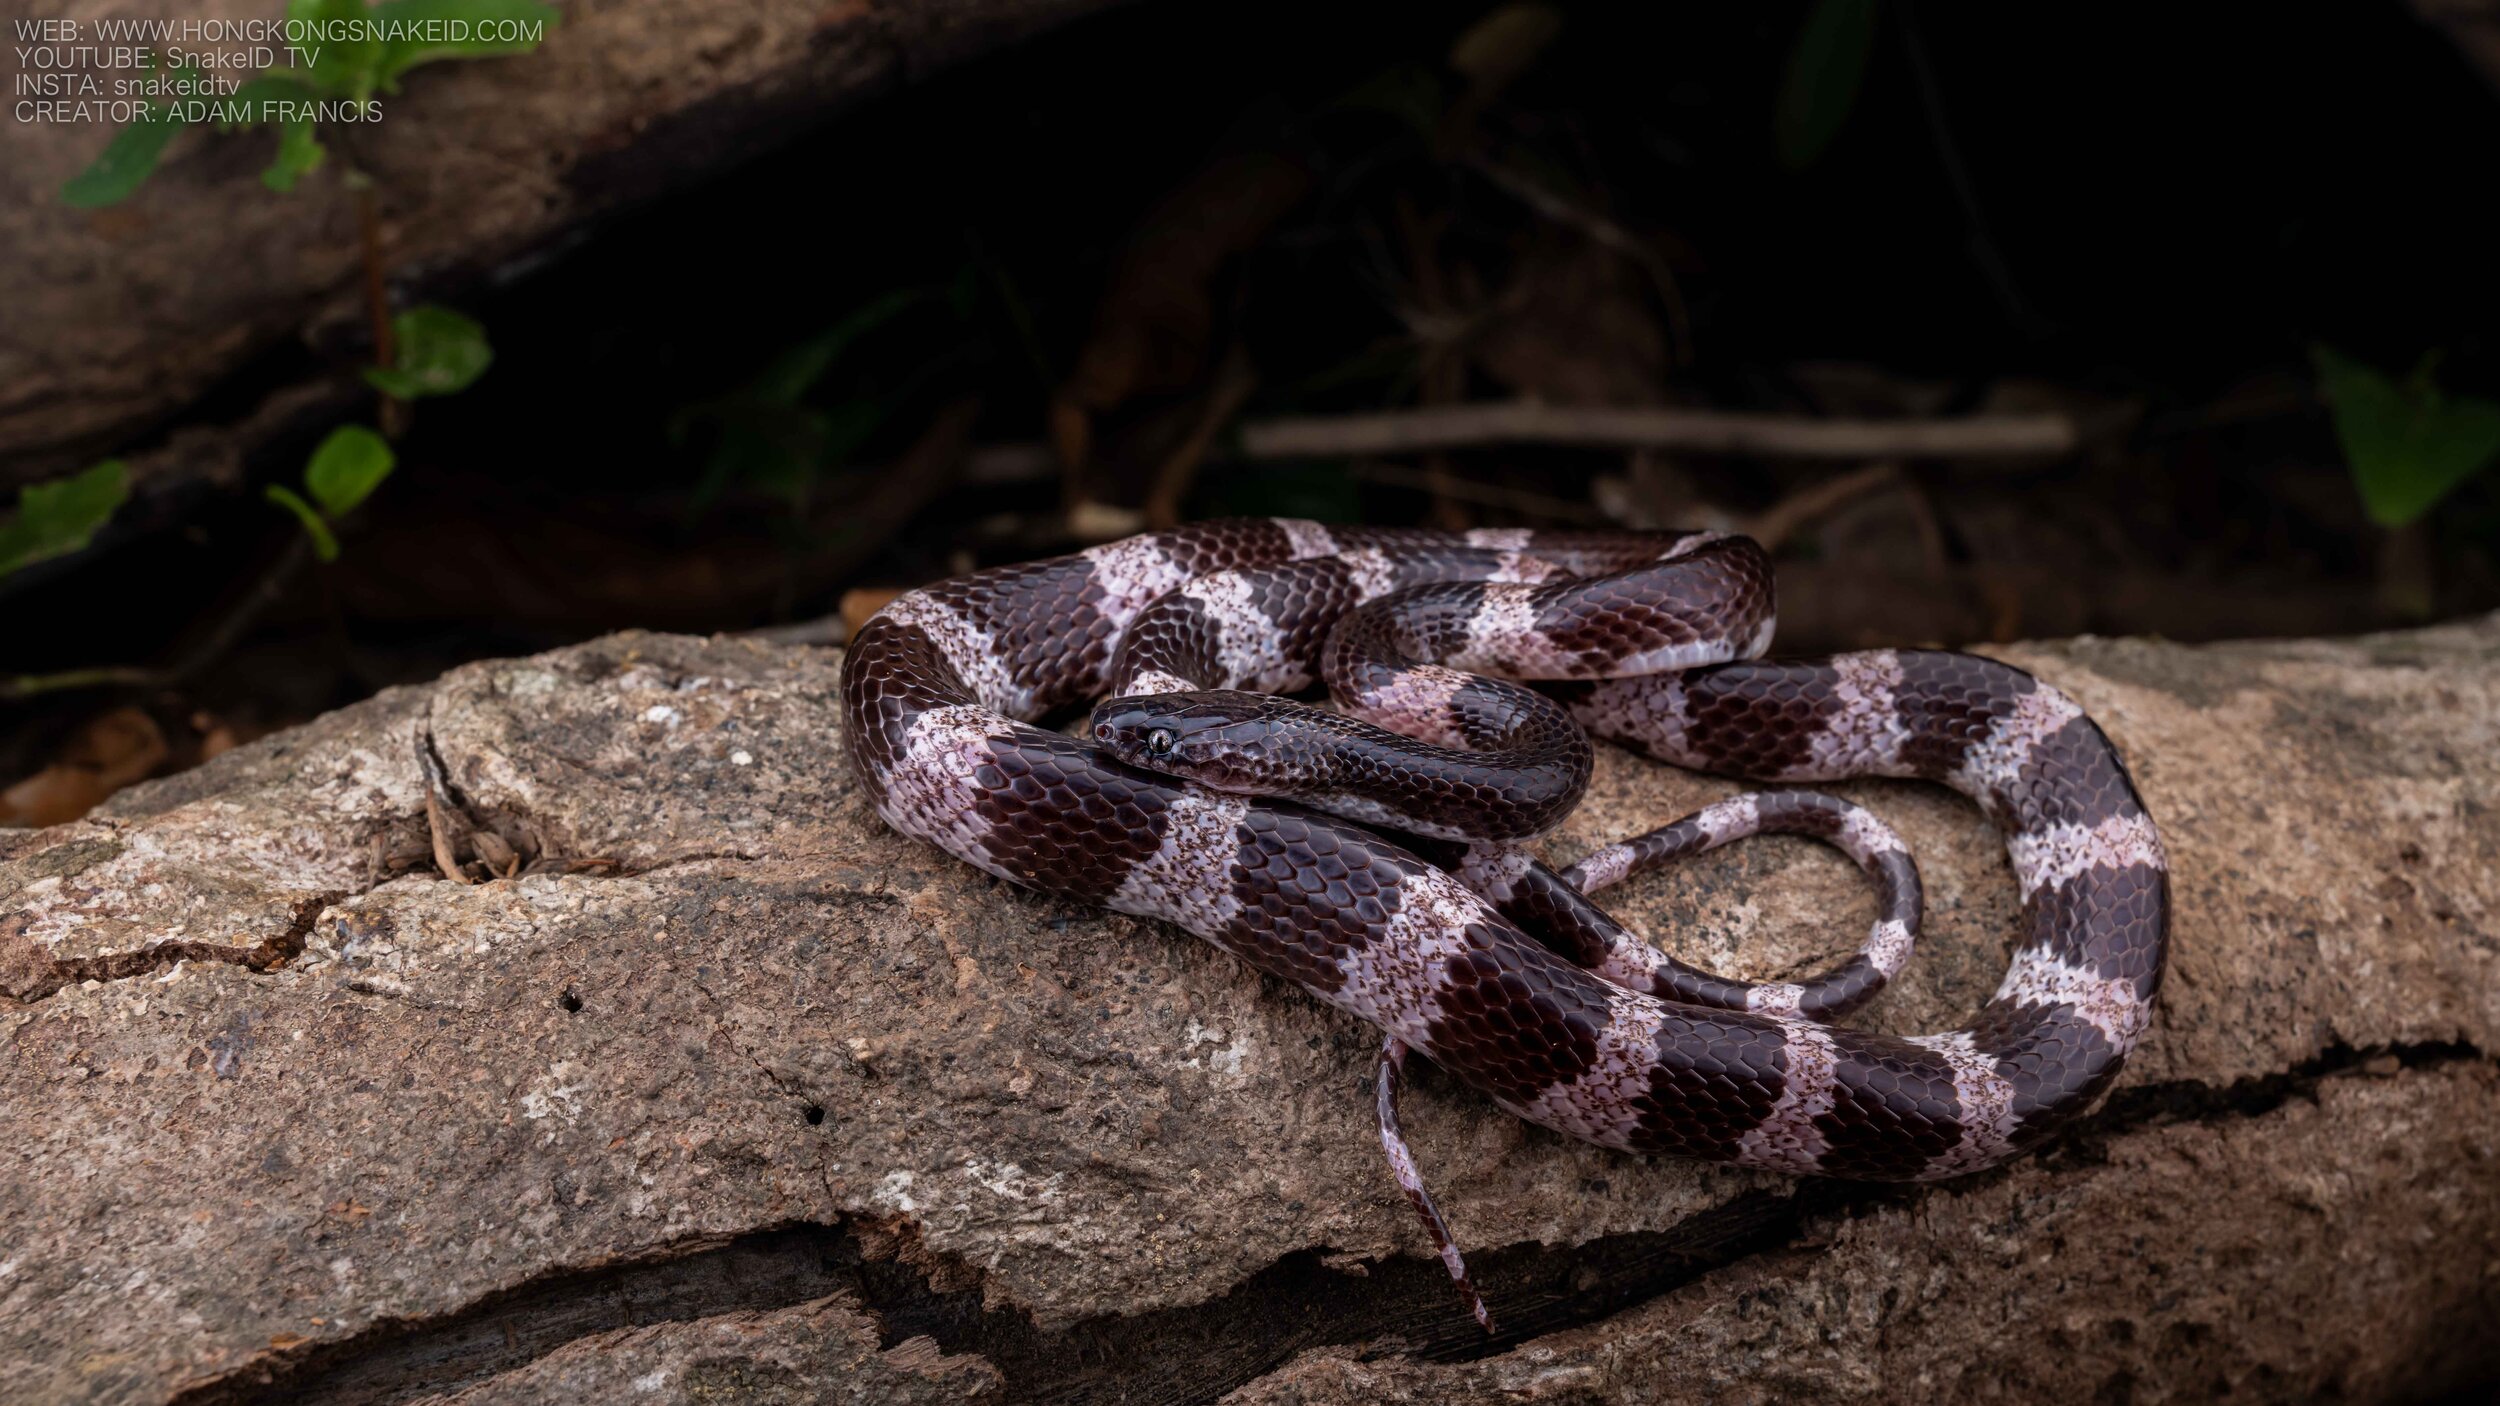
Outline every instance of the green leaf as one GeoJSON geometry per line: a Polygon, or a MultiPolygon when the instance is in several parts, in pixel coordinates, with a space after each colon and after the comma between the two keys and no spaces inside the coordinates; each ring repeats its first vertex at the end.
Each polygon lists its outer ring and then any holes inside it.
{"type": "Polygon", "coordinates": [[[392,472],[395,462],[393,451],[380,435],[360,425],[344,425],[332,431],[315,450],[307,464],[305,484],[328,518],[342,518],[367,498],[392,472]]]}
{"type": "Polygon", "coordinates": [[[239,121],[221,121],[217,128],[222,133],[229,133],[243,128],[262,124],[263,104],[269,102],[312,102],[320,96],[316,90],[297,78],[284,73],[265,72],[243,83],[236,92],[223,100],[229,109],[244,109],[255,115],[239,121]]]}
{"type": "Polygon", "coordinates": [[[698,418],[712,427],[712,443],[700,475],[689,496],[689,507],[700,511],[734,485],[754,486],[792,500],[801,495],[824,455],[832,427],[826,416],[812,409],[747,401],[706,407],[698,418]]]}
{"type": "Polygon", "coordinates": [[[1336,99],[1338,108],[1374,112],[1389,116],[1429,142],[1437,134],[1447,103],[1440,74],[1423,64],[1411,63],[1389,68],[1363,81],[1336,99]]]}
{"type": "Polygon", "coordinates": [[[386,394],[403,399],[455,394],[476,381],[492,364],[493,352],[481,324],[448,308],[430,304],[410,308],[393,319],[396,348],[394,367],[371,367],[363,373],[366,381],[386,394]]]}
{"type": "Polygon", "coordinates": [[[976,245],[976,260],[986,273],[991,287],[1040,386],[1046,389],[1056,386],[1058,378],[1042,345],[1031,309],[1005,265],[976,245]]]}
{"type": "Polygon", "coordinates": [[[289,71],[265,71],[242,83],[235,93],[224,99],[227,108],[247,110],[251,115],[241,119],[220,122],[218,129],[222,134],[261,124],[264,120],[260,113],[265,102],[309,102],[318,99],[319,92],[289,71]]]}
{"type": "Polygon", "coordinates": [[[2418,520],[2452,490],[2500,456],[2500,404],[2482,399],[2445,397],[2430,377],[2433,358],[2427,356],[2402,386],[2374,369],[2321,345],[2312,347],[2313,358],[2354,483],[2373,522],[2392,529],[2418,520]]]}
{"type": "Polygon", "coordinates": [[[316,137],[314,123],[308,119],[296,119],[281,123],[279,145],[272,163],[262,174],[262,182],[270,189],[281,193],[290,192],[301,178],[321,165],[327,153],[316,137]]]}
{"type": "Polygon", "coordinates": [[[889,419],[885,406],[873,397],[851,397],[824,410],[750,400],[704,407],[699,419],[713,430],[712,445],[689,499],[689,507],[704,509],[733,485],[767,493],[801,507],[826,473],[844,467],[889,419]]]}
{"type": "Polygon", "coordinates": [[[920,289],[892,290],[857,309],[828,330],[780,355],[745,390],[749,397],[772,404],[789,405],[800,401],[841,355],[862,338],[895,319],[927,295],[920,289]]]}
{"type": "Polygon", "coordinates": [[[16,517],[0,528],[0,576],[39,561],[80,551],[128,498],[126,464],[116,459],[103,461],[69,478],[29,485],[20,492],[16,517]]]}
{"type": "Polygon", "coordinates": [[[844,401],[831,407],[826,414],[826,431],[822,450],[817,466],[820,470],[838,468],[846,464],[872,437],[888,418],[885,405],[876,399],[860,397],[844,401]]]}
{"type": "Polygon", "coordinates": [[[172,105],[141,104],[147,114],[123,128],[90,165],[63,185],[59,194],[65,204],[78,208],[96,208],[114,204],[130,196],[151,174],[168,143],[185,124],[172,105]]]}
{"type": "Polygon", "coordinates": [[[822,409],[813,404],[828,373],[858,342],[920,304],[952,297],[949,288],[892,290],[863,304],[821,333],[786,350],[732,393],[686,406],[669,419],[666,435],[674,446],[708,441],[703,468],[689,495],[688,508],[700,512],[734,484],[760,490],[802,507],[825,472],[843,466],[877,431],[888,417],[882,399],[857,394],[822,409]]]}
{"type": "Polygon", "coordinates": [[[1819,158],[1844,125],[1862,85],[1872,45],[1875,16],[1874,0],[1816,0],[1798,34],[1775,105],[1773,120],[1775,142],[1781,164],[1789,170],[1800,170],[1819,158]]]}
{"type": "Polygon", "coordinates": [[[271,484],[263,491],[269,500],[294,514],[311,540],[318,558],[326,563],[335,561],[340,553],[339,544],[330,527],[310,504],[283,485],[271,484]]]}
{"type": "Polygon", "coordinates": [[[377,65],[377,82],[394,91],[397,78],[414,67],[441,60],[489,57],[531,52],[544,32],[560,23],[560,12],[538,0],[387,0],[373,10],[376,20],[441,25],[441,32],[456,38],[396,38],[385,41],[377,65]]]}
{"type": "Polygon", "coordinates": [[[288,19],[315,24],[350,24],[340,30],[355,36],[346,40],[325,34],[308,39],[299,47],[313,49],[311,66],[296,72],[310,85],[332,95],[358,99],[369,97],[379,83],[383,44],[366,22],[373,17],[363,0],[289,0],[288,19]]]}

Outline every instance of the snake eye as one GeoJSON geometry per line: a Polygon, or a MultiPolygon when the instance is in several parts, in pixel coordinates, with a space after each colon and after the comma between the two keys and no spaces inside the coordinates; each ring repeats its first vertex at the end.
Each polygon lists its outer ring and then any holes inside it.
{"type": "Polygon", "coordinates": [[[1146,746],[1149,755],[1155,757],[1168,757],[1172,752],[1175,741],[1174,733],[1169,728],[1157,728],[1150,731],[1146,739],[1146,746]]]}

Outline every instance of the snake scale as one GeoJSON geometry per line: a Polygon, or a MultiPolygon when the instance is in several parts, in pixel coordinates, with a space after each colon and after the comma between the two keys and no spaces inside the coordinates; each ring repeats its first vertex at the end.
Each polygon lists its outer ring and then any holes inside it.
{"type": "Polygon", "coordinates": [[[2108,738],[2071,700],[2010,665],[1954,652],[1897,650],[1766,661],[1775,615],[1769,561],[1752,541],[1723,534],[1349,528],[1284,518],[1198,523],[1045,561],[994,568],[904,593],[858,631],[843,667],[847,743],[856,771],[888,824],[1001,878],[1085,903],[1170,921],[1384,1031],[1378,1117],[1392,1166],[1480,1321],[1491,1322],[1397,1132],[1394,1101],[1403,1055],[1416,1050],[1517,1116],[1598,1145],[1862,1180],[1931,1180],[1987,1168],[2032,1146],[2104,1091],[2147,1026],[2167,954],[2170,885],[2159,835],[2108,738]],[[1591,734],[1681,766],[1771,782],[1917,776],[1961,791],[2005,830],[2023,902],[2011,967],[1993,999],[1960,1031],[1904,1039],[1824,1024],[1873,995],[1906,957],[1919,915],[1916,873],[1893,834],[1859,808],[1807,791],[1741,796],[1555,872],[1521,847],[1568,812],[1588,780],[1591,734]],[[1880,916],[1859,954],[1809,983],[1731,982],[1667,958],[1615,925],[1586,895],[1664,860],[1768,829],[1814,834],[1844,848],[1879,881],[1880,916]],[[1103,698],[1084,739],[1032,724],[1103,698]],[[1276,698],[1324,680],[1339,712],[1276,698]]]}

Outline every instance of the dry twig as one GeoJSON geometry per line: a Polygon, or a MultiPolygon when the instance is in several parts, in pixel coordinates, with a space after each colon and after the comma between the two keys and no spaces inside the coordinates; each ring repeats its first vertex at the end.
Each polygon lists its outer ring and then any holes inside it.
{"type": "Polygon", "coordinates": [[[225,655],[270,604],[279,599],[290,577],[312,557],[308,539],[303,533],[294,533],[266,570],[226,612],[211,620],[197,642],[181,650],[174,662],[162,667],[109,666],[71,670],[47,674],[0,677],[0,701],[30,697],[48,692],[103,687],[161,688],[179,684],[225,655]]]}
{"type": "Polygon", "coordinates": [[[420,720],[412,735],[413,749],[424,784],[425,811],[433,856],[440,872],[447,879],[465,885],[474,883],[457,855],[462,841],[470,838],[476,828],[449,793],[449,783],[433,745],[429,725],[420,720]]]}
{"type": "Polygon", "coordinates": [[[1753,537],[1767,552],[1776,552],[1795,532],[1850,501],[1900,481],[1900,465],[1887,460],[1818,482],[1785,496],[1748,522],[1744,534],[1753,537]]]}
{"type": "Polygon", "coordinates": [[[1813,420],[1777,415],[1680,409],[1563,407],[1528,400],[1419,408],[1370,414],[1274,419],[1242,426],[1243,454],[1254,459],[1401,454],[1508,444],[1540,444],[1617,449],[1645,448],[1780,457],[1848,459],[2062,455],[2075,449],[2079,438],[2074,422],[2060,414],[1888,420],[1813,420]]]}
{"type": "Polygon", "coordinates": [[[1146,526],[1155,531],[1169,530],[1180,521],[1180,507],[1202,464],[1223,428],[1238,414],[1257,384],[1257,376],[1244,350],[1237,343],[1229,352],[1186,437],[1162,463],[1142,507],[1146,526]]]}

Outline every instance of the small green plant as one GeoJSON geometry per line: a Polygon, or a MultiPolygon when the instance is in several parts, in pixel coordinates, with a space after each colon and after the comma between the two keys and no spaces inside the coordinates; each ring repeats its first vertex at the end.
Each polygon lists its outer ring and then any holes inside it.
{"type": "MultiPolygon", "coordinates": [[[[114,458],[66,479],[32,485],[22,491],[17,515],[0,529],[0,577],[38,561],[81,551],[127,498],[126,465],[114,458]]],[[[264,496],[299,519],[323,563],[336,560],[340,549],[334,526],[378,488],[395,467],[395,456],[384,437],[361,425],[345,425],[331,432],[311,454],[303,478],[311,500],[284,485],[268,485],[264,496]]],[[[366,367],[364,378],[387,395],[407,399],[453,394],[472,384],[491,365],[493,354],[482,327],[475,320],[438,305],[419,305],[392,319],[401,354],[394,368],[366,367]]]]}
{"type": "Polygon", "coordinates": [[[389,397],[406,400],[455,394],[467,388],[492,365],[493,353],[482,326],[471,318],[439,305],[417,305],[398,314],[392,321],[395,349],[393,365],[367,367],[362,374],[366,382],[389,397]]]}
{"type": "Polygon", "coordinates": [[[128,497],[126,466],[120,459],[106,460],[67,478],[27,486],[20,492],[16,516],[0,527],[0,577],[31,564],[81,551],[128,497]]]}
{"type": "Polygon", "coordinates": [[[2320,344],[2311,354],[2354,484],[2371,519],[2384,528],[2402,528],[2420,519],[2453,490],[2500,458],[2500,402],[2446,395],[2433,379],[2438,353],[2426,354],[2402,382],[2320,344]]]}
{"type": "MultiPolygon", "coordinates": [[[[289,49],[310,55],[305,66],[263,71],[212,104],[221,132],[268,125],[278,131],[277,153],[261,179],[271,189],[286,193],[328,159],[318,115],[345,105],[361,110],[380,94],[396,94],[403,75],[426,63],[527,53],[560,17],[550,5],[530,0],[288,0],[287,19],[319,29],[321,42],[289,49]]],[[[372,180],[349,164],[341,178],[357,202],[377,364],[364,368],[363,379],[382,395],[382,434],[351,425],[332,433],[315,452],[304,475],[311,501],[284,485],[271,485],[266,496],[300,520],[323,562],[337,559],[335,524],[387,478],[395,460],[385,439],[404,430],[406,402],[460,392],[486,371],[494,354],[479,323],[447,308],[425,304],[390,316],[372,180]]],[[[118,134],[93,163],[61,188],[63,202],[91,209],[125,200],[143,184],[186,121],[175,104],[142,106],[142,117],[118,134]]],[[[197,70],[185,67],[175,76],[196,82],[197,70]]]]}
{"type": "MultiPolygon", "coordinates": [[[[62,201],[76,208],[99,208],[127,198],[153,171],[164,150],[187,123],[173,105],[142,101],[138,106],[141,115],[117,134],[95,161],[61,187],[62,201]]],[[[196,70],[177,70],[177,79],[196,80],[196,70]]]]}
{"type": "Polygon", "coordinates": [[[395,455],[385,439],[364,426],[348,425],[333,430],[311,454],[303,479],[311,501],[282,484],[269,484],[264,491],[269,500],[293,514],[302,525],[321,561],[335,561],[340,549],[332,526],[364,501],[389,475],[395,466],[395,455]]]}
{"type": "MultiPolygon", "coordinates": [[[[375,354],[361,376],[379,395],[379,429],[344,424],[325,437],[306,463],[301,492],[285,484],[268,485],[264,496],[296,519],[321,562],[339,557],[338,524],[383,485],[397,463],[389,441],[405,431],[411,401],[461,392],[488,370],[494,354],[482,326],[462,314],[431,304],[390,312],[376,183],[353,162],[346,129],[380,116],[370,105],[411,70],[428,63],[527,53],[559,19],[556,9],[535,0],[288,0],[286,18],[318,30],[318,37],[286,51],[308,55],[305,65],[263,70],[233,92],[192,102],[140,105],[140,117],[114,136],[97,158],[59,190],[64,204],[94,209],[127,199],[143,185],[190,117],[204,111],[222,132],[265,126],[277,130],[277,152],[261,179],[272,191],[291,192],[308,175],[330,164],[354,202],[375,354]],[[324,130],[323,117],[344,120],[337,131],[324,130]],[[334,145],[350,158],[328,161],[334,145]]],[[[29,563],[80,551],[127,497],[125,466],[114,459],[68,479],[24,489],[15,518],[0,527],[0,577],[29,563]]],[[[165,682],[205,660],[160,669],[112,667],[0,680],[0,697],[21,697],[53,689],[165,682]]],[[[270,598],[291,557],[250,597],[255,604],[270,598]]],[[[230,640],[242,626],[231,619],[212,637],[230,640]]],[[[197,85],[199,74],[188,66],[174,75],[197,85]]]]}
{"type": "Polygon", "coordinates": [[[681,409],[669,422],[669,438],[678,447],[707,444],[703,467],[690,497],[691,506],[700,511],[734,485],[770,493],[802,511],[817,484],[845,468],[934,367],[908,372],[899,384],[864,384],[857,375],[837,385],[833,375],[861,344],[918,309],[942,305],[959,324],[972,317],[977,271],[969,264],[944,287],[896,289],[873,298],[816,335],[786,349],[736,390],[681,409]]]}
{"type": "MultiPolygon", "coordinates": [[[[407,309],[391,320],[397,352],[393,365],[365,367],[362,377],[388,398],[403,401],[459,393],[475,381],[492,364],[493,351],[479,322],[447,308],[428,304],[407,309]]],[[[303,479],[311,501],[282,484],[267,485],[264,496],[300,521],[321,562],[335,562],[340,552],[334,526],[373,493],[391,473],[397,461],[386,438],[365,426],[351,424],[334,429],[310,455],[303,479]]]]}

